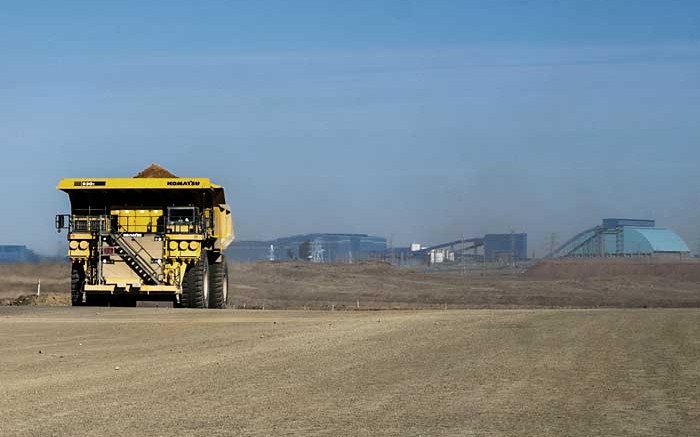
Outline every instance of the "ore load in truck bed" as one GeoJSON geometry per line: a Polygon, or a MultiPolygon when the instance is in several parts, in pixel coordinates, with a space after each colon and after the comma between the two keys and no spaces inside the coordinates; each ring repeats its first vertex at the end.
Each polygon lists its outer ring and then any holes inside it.
{"type": "Polygon", "coordinates": [[[153,163],[152,164],[137,174],[134,178],[176,178],[178,177],[166,169],[157,164],[153,163]]]}

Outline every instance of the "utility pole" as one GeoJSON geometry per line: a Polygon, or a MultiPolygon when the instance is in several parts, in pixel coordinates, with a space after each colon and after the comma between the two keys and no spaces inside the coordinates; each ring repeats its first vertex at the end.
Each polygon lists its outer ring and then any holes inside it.
{"type": "Polygon", "coordinates": [[[461,239],[461,267],[462,277],[466,276],[465,254],[464,250],[465,250],[464,238],[464,234],[462,234],[461,239]]]}
{"type": "Polygon", "coordinates": [[[393,233],[390,237],[389,242],[389,250],[390,252],[389,257],[389,261],[391,265],[395,265],[394,260],[393,239],[393,233]]]}
{"type": "Polygon", "coordinates": [[[551,232],[549,236],[548,247],[549,245],[548,255],[546,256],[552,256],[553,258],[554,252],[557,248],[558,250],[559,238],[559,234],[555,232],[551,232]]]}

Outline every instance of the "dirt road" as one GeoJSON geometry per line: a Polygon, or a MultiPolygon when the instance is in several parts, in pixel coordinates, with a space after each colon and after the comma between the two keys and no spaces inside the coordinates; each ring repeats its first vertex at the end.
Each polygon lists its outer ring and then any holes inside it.
{"type": "Polygon", "coordinates": [[[377,435],[440,436],[488,435],[493,436],[698,435],[700,430],[700,311],[691,309],[661,310],[578,310],[334,312],[212,311],[162,309],[0,307],[0,436],[169,436],[282,435],[373,436],[377,435]]]}

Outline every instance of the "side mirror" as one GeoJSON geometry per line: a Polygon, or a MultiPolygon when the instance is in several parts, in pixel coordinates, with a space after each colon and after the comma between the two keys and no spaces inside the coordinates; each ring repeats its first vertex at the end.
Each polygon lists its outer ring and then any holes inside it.
{"type": "Polygon", "coordinates": [[[55,224],[56,228],[59,233],[61,232],[62,231],[60,230],[65,228],[65,216],[63,215],[56,215],[55,220],[55,224]]]}

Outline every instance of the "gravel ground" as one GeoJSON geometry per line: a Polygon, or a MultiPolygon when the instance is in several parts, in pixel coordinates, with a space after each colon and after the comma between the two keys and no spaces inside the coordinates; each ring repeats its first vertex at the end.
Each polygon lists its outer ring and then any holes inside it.
{"type": "Polygon", "coordinates": [[[272,311],[209,311],[139,308],[1,307],[0,312],[0,436],[223,436],[228,435],[423,436],[614,436],[700,435],[700,309],[614,310],[509,310],[352,312],[272,311]]]}

